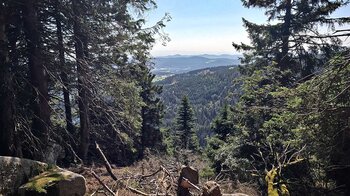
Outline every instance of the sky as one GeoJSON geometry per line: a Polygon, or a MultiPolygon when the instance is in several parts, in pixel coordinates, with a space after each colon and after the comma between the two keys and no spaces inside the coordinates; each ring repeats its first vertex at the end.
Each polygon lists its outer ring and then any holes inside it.
{"type": "MultiPolygon", "coordinates": [[[[158,41],[151,52],[152,56],[159,56],[179,54],[185,55],[208,54],[238,54],[232,46],[232,42],[241,43],[239,42],[249,43],[248,37],[242,22],[242,17],[252,22],[260,24],[265,23],[266,19],[264,15],[264,10],[255,8],[249,9],[243,7],[240,0],[157,0],[157,9],[153,10],[146,15],[147,24],[152,24],[161,19],[168,12],[173,19],[167,23],[164,32],[168,34],[171,40],[164,47],[160,41],[158,41]]],[[[350,6],[346,6],[334,14],[334,16],[347,16],[350,11],[350,6]]]]}

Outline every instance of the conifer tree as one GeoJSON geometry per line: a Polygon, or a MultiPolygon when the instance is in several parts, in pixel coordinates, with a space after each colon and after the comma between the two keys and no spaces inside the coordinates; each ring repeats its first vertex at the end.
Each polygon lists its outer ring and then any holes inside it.
{"type": "Polygon", "coordinates": [[[34,154],[36,159],[41,160],[46,160],[45,154],[47,150],[48,146],[49,139],[50,119],[50,112],[48,88],[48,77],[47,72],[45,68],[49,67],[45,64],[43,52],[43,40],[41,36],[44,33],[41,31],[42,25],[40,21],[38,4],[43,3],[31,0],[30,0],[28,1],[23,1],[25,6],[23,11],[24,25],[25,29],[24,29],[26,40],[28,52],[28,63],[30,79],[30,84],[32,87],[32,105],[33,109],[32,131],[34,135],[40,139],[39,145],[37,145],[40,150],[34,154]]]}
{"type": "MultiPolygon", "coordinates": [[[[318,30],[320,25],[328,25],[333,28],[336,23],[342,23],[348,20],[331,18],[331,14],[340,7],[349,3],[349,1],[327,1],[317,0],[313,1],[273,0],[269,1],[251,0],[243,0],[243,5],[249,8],[262,8],[266,10],[267,24],[258,25],[243,18],[243,22],[251,41],[251,45],[232,43],[237,50],[245,51],[240,69],[242,76],[237,82],[241,84],[242,93],[239,101],[234,107],[235,114],[233,121],[237,132],[225,146],[221,147],[224,153],[219,154],[225,159],[225,164],[236,170],[248,169],[252,166],[263,178],[267,169],[280,164],[282,154],[292,155],[304,147],[295,143],[298,139],[296,131],[298,124],[296,114],[286,108],[289,104],[298,100],[288,101],[288,93],[290,89],[312,78],[316,70],[322,70],[325,63],[337,52],[342,50],[340,40],[335,36],[330,36],[332,32],[322,33],[318,30]]],[[[298,176],[293,176],[294,172],[289,172],[290,177],[280,176],[295,180],[295,183],[303,183],[306,187],[295,186],[289,186],[296,194],[309,191],[308,186],[313,186],[308,166],[300,164],[297,170],[305,170],[298,176]]],[[[265,188],[265,183],[261,183],[261,188],[265,188]]]]}
{"type": "MultiPolygon", "coordinates": [[[[160,122],[162,106],[156,96],[160,91],[159,87],[153,85],[151,81],[154,77],[150,72],[150,51],[154,44],[156,34],[166,37],[160,31],[169,19],[167,15],[153,26],[145,28],[144,13],[156,7],[154,0],[121,0],[93,1],[71,0],[64,1],[54,0],[50,1],[32,0],[11,1],[5,0],[0,4],[0,59],[1,65],[0,76],[0,115],[1,155],[17,154],[28,158],[44,160],[47,154],[58,155],[58,149],[65,149],[66,155],[76,159],[90,160],[95,157],[91,151],[93,140],[99,142],[102,148],[115,149],[105,154],[121,164],[131,163],[142,149],[141,128],[142,122],[152,127],[151,135],[157,133],[157,142],[160,137],[158,126],[160,122]],[[75,131],[75,127],[80,129],[79,133],[75,131]]],[[[52,155],[52,161],[57,158],[52,155]]],[[[144,125],[145,130],[150,128],[144,125]]]]}
{"type": "Polygon", "coordinates": [[[183,149],[190,150],[197,150],[198,145],[197,142],[198,142],[197,138],[196,133],[194,130],[194,115],[187,96],[184,96],[181,101],[181,104],[179,108],[176,120],[176,133],[175,146],[178,146],[183,149]]]}
{"type": "Polygon", "coordinates": [[[335,36],[329,36],[329,34],[322,34],[319,30],[319,25],[328,25],[333,28],[335,23],[343,24],[348,20],[335,18],[330,18],[330,14],[339,8],[349,3],[348,0],[323,1],[323,0],[308,1],[276,0],[268,1],[242,0],[244,6],[248,8],[262,8],[266,10],[265,13],[268,23],[260,25],[249,21],[243,18],[243,23],[251,40],[251,45],[233,43],[233,46],[238,50],[246,51],[242,62],[247,66],[244,72],[251,73],[252,70],[260,68],[264,66],[273,65],[283,71],[289,70],[280,78],[282,85],[290,85],[296,80],[302,78],[309,77],[317,67],[325,62],[321,57],[330,57],[334,48],[339,46],[339,39],[335,36]]]}
{"type": "Polygon", "coordinates": [[[14,102],[13,81],[13,77],[11,77],[10,66],[9,53],[8,48],[7,27],[9,18],[8,9],[8,2],[7,1],[0,3],[0,66],[0,127],[0,155],[14,155],[14,136],[15,132],[14,111],[14,102]]]}
{"type": "Polygon", "coordinates": [[[214,121],[212,128],[212,131],[218,135],[219,139],[226,141],[226,140],[229,136],[229,135],[233,130],[233,125],[229,115],[230,115],[229,106],[225,103],[220,114],[219,115],[214,121]]]}
{"type": "Polygon", "coordinates": [[[159,97],[157,97],[162,91],[162,87],[155,85],[153,82],[155,75],[151,73],[146,72],[141,82],[142,91],[141,92],[141,97],[145,105],[142,107],[141,112],[142,121],[141,132],[141,140],[142,152],[146,148],[153,148],[158,149],[162,148],[162,135],[160,131],[161,120],[163,113],[163,105],[159,97]]]}

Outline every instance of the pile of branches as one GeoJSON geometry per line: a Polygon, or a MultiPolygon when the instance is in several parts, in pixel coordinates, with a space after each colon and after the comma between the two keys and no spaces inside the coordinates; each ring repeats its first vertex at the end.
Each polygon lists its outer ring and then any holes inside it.
{"type": "Polygon", "coordinates": [[[180,168],[178,164],[164,165],[160,165],[158,169],[152,173],[146,174],[136,174],[131,172],[118,176],[114,173],[111,165],[107,159],[105,155],[97,143],[96,144],[96,149],[99,154],[110,177],[114,182],[112,185],[104,183],[98,173],[91,168],[89,172],[99,183],[102,187],[92,193],[92,195],[96,195],[102,193],[105,195],[111,195],[115,196],[120,195],[125,195],[124,192],[128,192],[129,195],[141,195],[145,196],[158,195],[160,196],[165,195],[176,195],[177,185],[177,176],[179,172],[180,168]]]}

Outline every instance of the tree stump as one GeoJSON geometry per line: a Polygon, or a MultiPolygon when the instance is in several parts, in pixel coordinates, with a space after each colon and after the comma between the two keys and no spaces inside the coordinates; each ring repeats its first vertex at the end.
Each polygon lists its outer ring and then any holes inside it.
{"type": "Polygon", "coordinates": [[[197,185],[199,182],[199,175],[197,170],[191,167],[187,166],[182,166],[180,174],[180,176],[178,179],[178,186],[177,195],[180,196],[189,196],[191,195],[189,189],[190,188],[194,188],[192,184],[197,185]]]}

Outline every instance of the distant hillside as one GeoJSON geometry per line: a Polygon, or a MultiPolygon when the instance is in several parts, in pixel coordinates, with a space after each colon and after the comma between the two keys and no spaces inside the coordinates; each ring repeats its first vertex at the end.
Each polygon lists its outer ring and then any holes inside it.
{"type": "Polygon", "coordinates": [[[195,70],[211,67],[226,66],[231,65],[235,65],[239,64],[239,55],[214,55],[205,54],[201,55],[192,56],[184,55],[173,55],[167,56],[157,57],[153,60],[154,64],[154,69],[151,71],[159,77],[167,77],[172,75],[177,74],[183,73],[195,70]]]}
{"type": "Polygon", "coordinates": [[[235,92],[232,88],[232,81],[239,75],[236,66],[221,66],[219,67],[202,69],[172,76],[156,83],[163,86],[163,92],[161,96],[166,107],[166,112],[164,120],[165,126],[169,128],[171,127],[176,116],[177,108],[183,95],[187,95],[194,110],[196,118],[196,127],[199,131],[199,135],[201,140],[201,144],[203,145],[204,139],[209,133],[210,124],[222,107],[225,101],[230,103],[235,101],[237,99],[231,96],[228,100],[227,98],[228,92],[235,92]]]}

